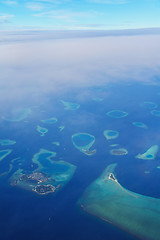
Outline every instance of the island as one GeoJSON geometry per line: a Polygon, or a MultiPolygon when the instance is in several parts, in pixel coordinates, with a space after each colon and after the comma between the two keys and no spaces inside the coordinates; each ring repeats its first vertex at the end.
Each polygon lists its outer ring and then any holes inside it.
{"type": "Polygon", "coordinates": [[[45,149],[40,149],[40,151],[33,156],[32,161],[35,166],[38,166],[34,170],[29,172],[24,169],[21,168],[14,172],[12,176],[10,178],[10,184],[13,186],[17,186],[23,189],[32,191],[42,195],[57,192],[57,190],[62,188],[72,177],[77,167],[70,163],[61,160],[59,161],[55,161],[52,159],[56,157],[56,153],[45,149]]]}
{"type": "Polygon", "coordinates": [[[139,239],[152,240],[159,240],[160,232],[160,199],[153,198],[148,196],[146,196],[130,191],[122,186],[119,182],[116,177],[115,170],[117,168],[117,164],[110,164],[105,170],[100,177],[91,184],[85,191],[81,197],[78,201],[78,203],[86,213],[90,214],[94,216],[94,218],[97,217],[106,222],[112,224],[129,233],[130,234],[135,236],[139,239]]]}
{"type": "Polygon", "coordinates": [[[42,195],[55,192],[56,188],[52,185],[37,185],[36,187],[35,185],[34,191],[37,193],[42,195]]]}

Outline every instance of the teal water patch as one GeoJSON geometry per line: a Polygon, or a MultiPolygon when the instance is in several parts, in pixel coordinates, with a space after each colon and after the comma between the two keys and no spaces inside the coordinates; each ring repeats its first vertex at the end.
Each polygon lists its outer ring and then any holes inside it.
{"type": "Polygon", "coordinates": [[[112,144],[108,146],[112,147],[116,147],[120,145],[118,144],[112,144]]]}
{"type": "Polygon", "coordinates": [[[34,164],[35,163],[38,166],[36,170],[36,171],[40,171],[43,168],[48,166],[48,164],[52,164],[52,160],[53,162],[52,158],[56,157],[56,152],[51,151],[44,149],[40,149],[40,151],[34,155],[32,160],[34,164]]]}
{"type": "Polygon", "coordinates": [[[138,154],[136,157],[136,158],[146,160],[151,160],[155,159],[157,153],[159,149],[158,145],[154,145],[150,147],[146,152],[142,154],[138,154]]]}
{"type": "MultiPolygon", "coordinates": [[[[0,150],[0,162],[9,155],[12,151],[11,149],[6,149],[4,150],[0,150]]],[[[10,162],[9,168],[9,170],[7,165],[7,171],[5,167],[5,170],[3,167],[2,169],[0,164],[0,171],[1,169],[0,173],[0,177],[8,173],[12,170],[12,165],[10,162]]]]}
{"type": "Polygon", "coordinates": [[[153,110],[152,109],[151,114],[155,116],[160,117],[160,111],[158,110],[153,110]]]}
{"type": "Polygon", "coordinates": [[[1,161],[8,155],[13,151],[10,149],[6,149],[4,150],[0,150],[0,161],[1,161]]]}
{"type": "Polygon", "coordinates": [[[42,135],[40,136],[44,136],[48,131],[48,129],[40,126],[37,126],[37,131],[42,135]]]}
{"type": "Polygon", "coordinates": [[[112,149],[110,152],[111,155],[121,156],[122,155],[127,155],[128,153],[127,149],[123,148],[118,148],[120,149],[112,149]]]}
{"type": "Polygon", "coordinates": [[[141,122],[132,122],[132,123],[134,126],[146,129],[148,128],[147,125],[141,122]]]}
{"type": "Polygon", "coordinates": [[[24,189],[34,191],[39,194],[46,194],[50,193],[57,192],[57,190],[62,188],[71,178],[76,170],[76,166],[64,161],[55,161],[52,159],[56,157],[56,153],[45,149],[40,149],[40,151],[33,156],[32,161],[37,166],[35,170],[29,173],[27,172],[23,169],[19,169],[11,176],[10,181],[11,185],[15,185],[24,189]]]}
{"type": "Polygon", "coordinates": [[[8,139],[0,139],[0,145],[3,146],[12,145],[16,144],[16,141],[15,141],[8,139]]]}
{"type": "Polygon", "coordinates": [[[119,110],[113,110],[108,112],[107,111],[106,115],[113,118],[122,118],[127,116],[128,114],[129,113],[119,110]]]}
{"type": "Polygon", "coordinates": [[[159,240],[160,232],[160,199],[153,198],[135,193],[126,189],[122,186],[120,184],[116,178],[115,173],[116,163],[108,166],[101,176],[88,187],[78,202],[78,203],[84,210],[90,214],[99,218],[124,230],[140,239],[151,240],[159,240]]]}
{"type": "Polygon", "coordinates": [[[54,118],[50,118],[43,120],[40,121],[47,124],[55,124],[57,122],[57,118],[56,118],[52,117],[54,118]]]}
{"type": "Polygon", "coordinates": [[[56,141],[52,142],[53,145],[60,146],[60,142],[56,141]]]}
{"type": "Polygon", "coordinates": [[[71,102],[67,102],[62,100],[61,101],[63,104],[65,108],[65,110],[75,110],[79,109],[80,105],[80,104],[75,103],[71,102]]]}
{"type": "Polygon", "coordinates": [[[20,157],[13,159],[10,161],[9,167],[8,165],[8,170],[6,170],[1,173],[0,172],[0,177],[1,177],[8,174],[12,171],[14,162],[17,161],[21,160],[20,159],[20,157]]]}
{"type": "Polygon", "coordinates": [[[118,137],[119,136],[119,132],[111,130],[105,130],[104,133],[105,138],[108,140],[114,139],[118,137]]]}
{"type": "Polygon", "coordinates": [[[10,121],[16,122],[19,121],[23,120],[28,117],[29,113],[30,115],[31,113],[32,112],[30,108],[25,108],[23,109],[17,109],[12,111],[10,115],[10,117],[4,117],[5,120],[10,121]]]}
{"type": "Polygon", "coordinates": [[[140,104],[140,106],[148,109],[152,109],[157,108],[157,104],[153,102],[148,101],[144,101],[144,102],[140,104]]]}
{"type": "Polygon", "coordinates": [[[60,132],[64,130],[65,127],[63,126],[59,126],[59,128],[60,132]]]}
{"type": "Polygon", "coordinates": [[[76,148],[82,152],[87,155],[92,155],[96,153],[96,149],[92,150],[90,150],[90,149],[94,143],[95,142],[95,138],[94,136],[87,133],[79,133],[72,135],[72,140],[73,144],[76,148]]]}

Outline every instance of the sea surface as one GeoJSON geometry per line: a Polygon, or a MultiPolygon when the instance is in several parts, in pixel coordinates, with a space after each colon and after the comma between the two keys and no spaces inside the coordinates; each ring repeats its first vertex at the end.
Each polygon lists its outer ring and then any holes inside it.
{"type": "Polygon", "coordinates": [[[156,168],[160,165],[160,151],[157,154],[154,160],[146,160],[135,158],[139,153],[141,154],[148,150],[152,145],[160,145],[160,117],[155,116],[151,113],[152,109],[143,107],[141,103],[148,102],[153,102],[157,104],[156,110],[160,110],[160,86],[134,82],[106,84],[95,87],[79,87],[63,92],[45,94],[44,101],[23,98],[21,102],[16,101],[7,103],[1,110],[0,114],[1,118],[0,139],[8,139],[16,141],[15,145],[5,146],[0,146],[0,150],[13,149],[10,154],[0,161],[0,174],[8,172],[0,177],[0,239],[5,240],[17,239],[53,240],[102,240],[107,239],[128,240],[137,239],[117,227],[85,212],[78,203],[78,201],[88,186],[101,175],[104,170],[109,164],[117,163],[116,176],[120,184],[127,189],[137,193],[156,198],[160,198],[160,190],[159,186],[160,176],[160,169],[156,168]],[[32,191],[28,191],[10,184],[10,178],[17,169],[21,168],[28,172],[33,171],[36,167],[32,160],[34,154],[38,153],[40,149],[45,149],[51,151],[56,152],[56,157],[52,160],[57,161],[63,160],[76,166],[75,172],[70,180],[63,188],[56,192],[44,195],[40,195],[32,191]],[[95,136],[95,141],[90,150],[96,149],[96,153],[89,156],[76,148],[73,144],[72,139],[72,135],[77,133],[87,133],[95,136]],[[128,113],[126,117],[118,118],[110,117],[106,113],[113,110],[119,110],[128,113]],[[106,130],[113,130],[119,132],[119,136],[115,139],[107,140],[103,133],[106,130]],[[127,148],[128,154],[120,156],[111,155],[110,151],[115,148],[127,148]],[[62,101],[70,102],[80,104],[79,108],[73,110],[65,109],[62,101]],[[29,109],[32,111],[16,121],[15,115],[20,114],[23,109],[29,109]],[[40,121],[52,117],[57,118],[57,122],[53,124],[47,124],[40,121]],[[42,137],[37,130],[37,125],[49,129],[42,137]],[[133,126],[132,122],[143,122],[148,128],[133,126]],[[60,146],[55,145],[51,142],[59,142],[60,146]],[[12,169],[9,171],[9,166],[12,162],[12,169]],[[64,125],[64,130],[59,129],[64,125]],[[119,144],[117,147],[110,145],[119,144]]]}

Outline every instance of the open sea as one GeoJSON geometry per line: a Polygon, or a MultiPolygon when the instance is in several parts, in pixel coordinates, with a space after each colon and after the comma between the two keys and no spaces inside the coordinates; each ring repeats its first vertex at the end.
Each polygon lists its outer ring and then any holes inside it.
{"type": "Polygon", "coordinates": [[[16,144],[8,146],[0,146],[0,150],[7,149],[13,149],[12,153],[10,154],[0,162],[0,174],[9,170],[9,165],[13,159],[19,158],[13,162],[10,172],[0,177],[0,239],[3,240],[45,240],[86,240],[90,239],[95,240],[113,239],[120,240],[132,240],[137,239],[115,226],[105,222],[85,212],[77,203],[85,190],[94,180],[98,178],[107,166],[112,163],[117,163],[116,176],[120,184],[127,189],[140,194],[160,198],[160,190],[159,186],[160,176],[160,169],[156,168],[160,165],[160,154],[158,153],[155,159],[151,160],[146,160],[135,158],[139,153],[143,153],[153,145],[160,145],[160,118],[151,114],[151,110],[140,105],[144,102],[153,102],[157,104],[156,110],[160,110],[160,86],[131,82],[130,83],[108,84],[96,87],[76,88],[63,92],[45,94],[44,98],[34,100],[29,98],[25,98],[20,102],[8,102],[1,110],[1,116],[0,139],[8,139],[16,141],[16,144]],[[32,163],[33,155],[38,152],[41,148],[58,153],[53,160],[55,161],[62,160],[72,164],[77,167],[74,174],[69,182],[61,189],[55,193],[43,195],[39,195],[34,192],[25,190],[16,186],[11,186],[9,181],[11,176],[17,169],[21,168],[27,171],[30,171],[37,167],[32,163]],[[96,150],[96,154],[89,156],[78,150],[72,143],[72,135],[78,133],[89,133],[95,137],[95,142],[91,148],[96,150]],[[30,108],[32,112],[23,119],[19,121],[9,121],[5,119],[13,117],[16,110],[30,108]],[[128,150],[128,154],[121,156],[114,156],[110,154],[110,150],[117,147],[109,146],[114,144],[119,144],[118,148],[124,148],[128,150]],[[119,110],[129,113],[125,118],[113,118],[106,115],[106,113],[113,110],[119,110]],[[115,139],[106,140],[103,134],[106,129],[119,131],[119,137],[115,139]],[[61,100],[81,104],[77,110],[66,110],[61,100]],[[45,124],[40,121],[51,117],[57,118],[57,122],[53,124],[45,124]],[[48,132],[42,137],[37,130],[37,125],[47,128],[48,132]],[[142,122],[147,125],[147,129],[134,126],[131,122],[142,122]],[[60,146],[53,144],[56,141],[60,142],[60,146]],[[61,132],[59,126],[65,126],[61,132]]]}

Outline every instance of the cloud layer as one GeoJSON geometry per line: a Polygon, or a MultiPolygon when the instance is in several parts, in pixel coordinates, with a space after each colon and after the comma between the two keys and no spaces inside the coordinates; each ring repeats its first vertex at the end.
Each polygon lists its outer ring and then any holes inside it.
{"type": "MultiPolygon", "coordinates": [[[[7,44],[0,44],[0,51],[1,52],[0,59],[1,73],[0,84],[0,97],[1,101],[5,99],[20,98],[26,96],[37,96],[44,95],[49,93],[56,94],[60,91],[65,91],[72,88],[99,86],[114,82],[124,82],[131,83],[132,81],[136,81],[146,83],[154,83],[154,78],[160,75],[160,44],[160,35],[119,36],[97,37],[82,37],[80,38],[75,36],[67,39],[56,39],[37,41],[39,40],[31,41],[34,34],[33,32],[30,41],[16,42],[19,37],[17,34],[14,41],[7,44]]],[[[39,39],[41,36],[39,32],[39,39]]]]}

